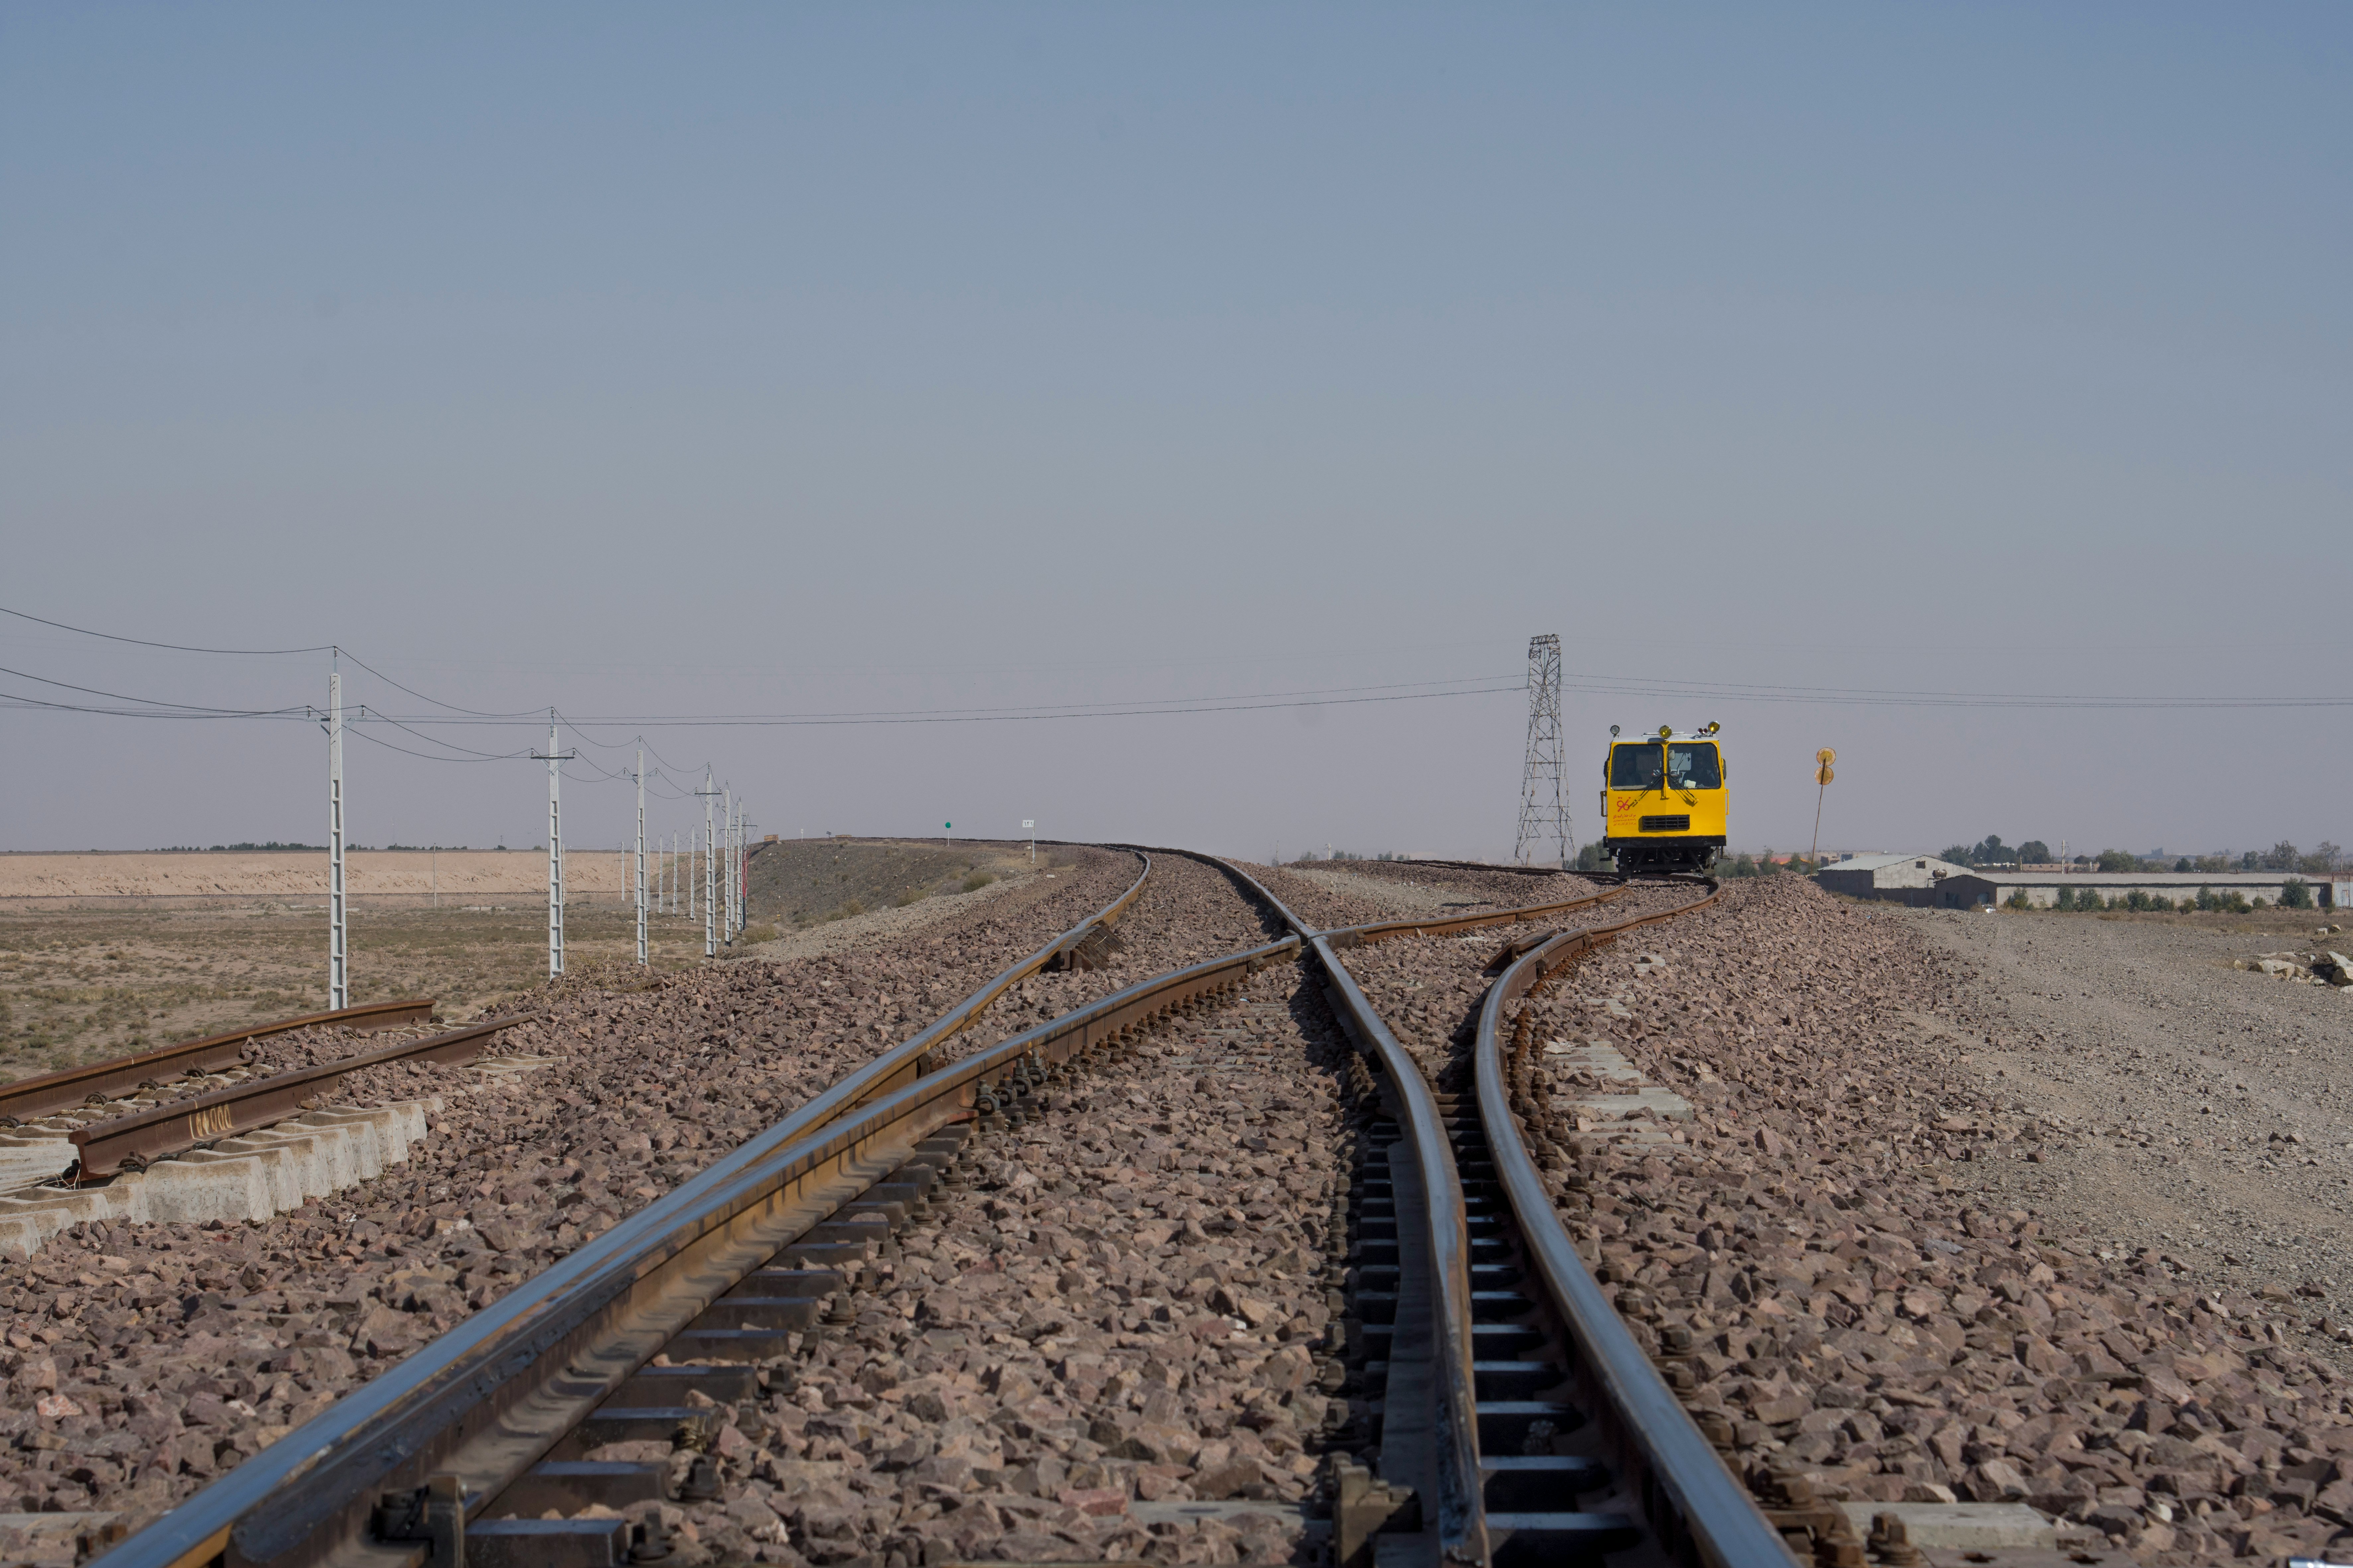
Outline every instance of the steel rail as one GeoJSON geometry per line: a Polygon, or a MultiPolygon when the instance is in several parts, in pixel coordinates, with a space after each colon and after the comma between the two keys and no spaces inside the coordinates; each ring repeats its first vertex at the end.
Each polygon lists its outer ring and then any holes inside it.
{"type": "Polygon", "coordinates": [[[1643,1499],[1653,1531],[1672,1556],[1710,1568],[1788,1568],[1790,1555],[1780,1536],[1725,1466],[1634,1339],[1580,1258],[1520,1136],[1505,1080],[1500,1042],[1504,1010],[1563,966],[1640,927],[1672,921],[1720,900],[1721,885],[1710,882],[1707,895],[1676,909],[1558,936],[1514,961],[1489,988],[1480,1013],[1474,1047],[1475,1088],[1488,1143],[1529,1260],[1558,1311],[1573,1353],[1573,1369],[1605,1426],[1605,1440],[1616,1453],[1624,1492],[1643,1499]]]}
{"type": "MultiPolygon", "coordinates": [[[[1413,1194],[1399,1204],[1400,1263],[1408,1259],[1405,1217],[1409,1205],[1419,1209],[1423,1220],[1419,1253],[1432,1319],[1428,1343],[1430,1382],[1416,1377],[1421,1348],[1400,1342],[1393,1352],[1383,1420],[1382,1481],[1431,1498],[1437,1506],[1422,1515],[1427,1559],[1482,1566],[1492,1559],[1486,1527],[1476,1402],[1470,1232],[1461,1181],[1438,1105],[1417,1064],[1393,1036],[1339,958],[1331,940],[1366,928],[1319,931],[1309,926],[1254,878],[1226,862],[1217,863],[1267,901],[1299,933],[1325,975],[1325,994],[1337,1020],[1378,1068],[1383,1096],[1410,1140],[1410,1159],[1391,1164],[1393,1179],[1413,1194]]],[[[1518,918],[1514,911],[1475,918],[1483,924],[1518,918]]]]}
{"type": "MultiPolygon", "coordinates": [[[[193,1098],[145,1109],[76,1130],[69,1135],[79,1151],[78,1179],[86,1183],[223,1138],[232,1137],[292,1117],[346,1073],[396,1061],[466,1062],[479,1057],[491,1036],[540,1016],[535,1009],[432,1037],[243,1082],[193,1098]]],[[[917,1057],[970,1023],[1008,987],[1065,955],[1097,927],[1115,921],[1140,895],[1151,877],[1148,857],[1142,874],[1118,900],[1031,957],[1000,974],[917,1038],[924,1047],[917,1057]]],[[[884,1060],[904,1054],[905,1046],[884,1060]]]]}
{"type": "Polygon", "coordinates": [[[79,1181],[90,1182],[212,1141],[231,1137],[298,1115],[345,1074],[396,1061],[460,1063],[480,1056],[494,1035],[539,1016],[534,1010],[244,1082],[185,1100],[167,1102],[73,1130],[68,1136],[79,1152],[79,1181]]]}
{"type": "Polygon", "coordinates": [[[1232,989],[1255,970],[1291,959],[1300,944],[1292,937],[1148,980],[1007,1040],[853,1110],[829,1115],[813,1105],[761,1138],[755,1155],[706,1173],[616,1226],[223,1478],[99,1561],[111,1567],[200,1563],[225,1550],[230,1564],[414,1561],[420,1548],[367,1542],[368,1510],[383,1489],[422,1486],[432,1475],[456,1475],[471,1513],[488,1504],[662,1344],[733,1284],[941,1128],[971,1116],[1018,1065],[1066,1063],[1186,1003],[1232,989]]]}
{"type": "Polygon", "coordinates": [[[501,1429],[508,1413],[546,1420],[548,1405],[591,1404],[636,1367],[627,1352],[659,1348],[660,1325],[714,1299],[837,1200],[832,1193],[886,1141],[912,1142],[976,1102],[971,1084],[1030,1050],[1066,1057],[1220,984],[1237,961],[1277,962],[1298,946],[1295,938],[1157,978],[1008,1040],[944,1073],[933,1073],[934,1050],[1007,989],[1039,970],[1092,927],[1115,921],[1141,895],[1153,875],[1150,856],[1134,882],[1108,906],[993,978],[925,1030],[850,1073],[788,1117],[607,1231],[199,1491],[97,1560],[111,1568],[197,1568],[225,1556],[232,1563],[414,1558],[416,1553],[365,1545],[369,1509],[380,1489],[430,1472],[470,1443],[495,1450],[488,1461],[510,1479],[554,1439],[501,1429]],[[647,1322],[605,1337],[622,1342],[624,1353],[597,1363],[597,1332],[635,1310],[647,1322]],[[593,1373],[573,1388],[561,1387],[585,1357],[593,1373]],[[927,1125],[944,1093],[958,1104],[927,1125]]]}
{"type": "Polygon", "coordinates": [[[1479,914],[1388,921],[1328,930],[1320,933],[1332,940],[1336,948],[1347,948],[1400,937],[1443,935],[1489,925],[1524,922],[1596,905],[1625,896],[1632,885],[1626,884],[1573,900],[1502,909],[1479,914]]]}
{"type": "MultiPolygon", "coordinates": [[[[1323,933],[1310,943],[1327,978],[1336,1014],[1379,1067],[1383,1093],[1411,1144],[1410,1166],[1402,1170],[1391,1161],[1392,1178],[1417,1185],[1425,1225],[1427,1288],[1433,1314],[1429,1348],[1432,1383],[1425,1394],[1429,1413],[1414,1408],[1416,1390],[1400,1372],[1413,1348],[1401,1342],[1393,1352],[1383,1425],[1383,1479],[1394,1484],[1424,1486],[1435,1481],[1437,1551],[1444,1562],[1483,1564],[1490,1561],[1478,1428],[1470,1234],[1462,1185],[1449,1136],[1433,1094],[1417,1064],[1390,1032],[1323,933]],[[1426,1479],[1397,1474],[1390,1449],[1392,1430],[1419,1438],[1427,1419],[1426,1479]]],[[[1399,1235],[1403,1242],[1407,1200],[1399,1200],[1399,1235]]]]}
{"type": "Polygon", "coordinates": [[[253,1040],[310,1027],[343,1027],[372,1031],[428,1020],[436,1000],[427,997],[382,1002],[305,1016],[185,1041],[136,1055],[65,1069],[0,1085],[0,1126],[87,1103],[92,1095],[111,1097],[154,1079],[237,1064],[244,1046],[253,1040]]]}

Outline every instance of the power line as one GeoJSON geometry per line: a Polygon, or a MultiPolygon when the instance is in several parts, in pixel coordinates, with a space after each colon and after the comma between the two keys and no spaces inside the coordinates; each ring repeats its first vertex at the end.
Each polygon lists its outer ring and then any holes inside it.
{"type": "MultiPolygon", "coordinates": [[[[1223,700],[1142,700],[1157,705],[1055,705],[1035,709],[907,710],[893,714],[714,715],[679,716],[628,715],[569,720],[570,724],[632,725],[665,728],[742,728],[863,726],[976,722],[1028,722],[1118,717],[1150,717],[1204,712],[1245,711],[1297,707],[1349,705],[1509,693],[1525,690],[1525,683],[1514,677],[1511,684],[1451,690],[1409,691],[1370,697],[1313,697],[1303,694],[1268,694],[1223,700]]],[[[481,721],[410,716],[413,722],[435,725],[481,721]]],[[[1360,690],[1364,688],[1341,688],[1338,691],[1360,690]]]]}
{"type": "Polygon", "coordinates": [[[246,649],[206,647],[171,644],[120,636],[71,626],[1,606],[0,614],[84,636],[117,642],[169,650],[218,655],[270,657],[334,650],[331,645],[274,649],[246,649]]]}
{"type": "Polygon", "coordinates": [[[452,758],[448,760],[512,760],[524,755],[522,752],[498,753],[482,752],[425,734],[395,719],[363,706],[358,710],[359,716],[388,723],[427,743],[444,747],[449,750],[469,753],[465,758],[452,758]]]}
{"type": "Polygon", "coordinates": [[[502,711],[478,710],[447,703],[409,688],[364,662],[347,650],[337,647],[333,651],[339,656],[405,693],[450,711],[492,720],[512,720],[530,719],[535,723],[542,710],[502,711]]]}
{"type": "Polygon", "coordinates": [[[0,673],[35,680],[39,683],[115,700],[145,704],[152,708],[182,710],[194,716],[272,717],[301,713],[302,710],[286,709],[264,710],[218,708],[141,698],[65,682],[0,666],[0,673]]]}
{"type": "Polygon", "coordinates": [[[1683,682],[1601,675],[1565,676],[1564,688],[1592,693],[1656,698],[1855,705],[1970,708],[2215,710],[2258,709],[2331,708],[2353,705],[2353,697],[2187,697],[2134,698],[2097,695],[1956,692],[1924,689],[1838,688],[1725,682],[1683,682]]]}
{"type": "Polygon", "coordinates": [[[516,752],[493,755],[485,753],[472,756],[448,756],[423,752],[388,742],[358,728],[348,719],[344,728],[348,734],[389,750],[416,758],[441,763],[471,763],[516,760],[527,753],[516,752]]]}

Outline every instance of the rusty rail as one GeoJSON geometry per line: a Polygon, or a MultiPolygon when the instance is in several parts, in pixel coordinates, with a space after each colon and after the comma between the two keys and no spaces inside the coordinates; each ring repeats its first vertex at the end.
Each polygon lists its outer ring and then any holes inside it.
{"type": "Polygon", "coordinates": [[[882,1063],[871,1064],[669,1194],[648,1205],[159,1519],[101,1560],[111,1568],[193,1568],[224,1553],[230,1563],[301,1564],[344,1560],[367,1550],[370,1508],[383,1491],[450,1477],[470,1514],[484,1509],[672,1336],[776,1250],[804,1235],[940,1128],[986,1113],[1004,1096],[1025,1096],[1039,1076],[1124,1038],[1171,1010],[1229,992],[1257,969],[1293,959],[1300,944],[1291,937],[1144,981],[871,1100],[860,1098],[882,1063]]]}
{"type": "Polygon", "coordinates": [[[1483,913],[1388,921],[1332,930],[1321,933],[1338,950],[1399,937],[1445,935],[1491,925],[1527,921],[1596,905],[1623,896],[1632,884],[1622,884],[1595,895],[1543,904],[1499,909],[1483,913]]]}
{"type": "MultiPolygon", "coordinates": [[[[429,1037],[259,1079],[88,1126],[69,1134],[79,1152],[77,1179],[89,1183],[218,1139],[231,1137],[297,1115],[345,1073],[396,1061],[466,1062],[480,1055],[491,1036],[539,1016],[533,1009],[429,1037]]],[[[1116,922],[1142,894],[1152,875],[1148,855],[1137,879],[1117,900],[1025,961],[998,975],[928,1029],[885,1058],[903,1069],[886,1073],[868,1087],[868,1093],[885,1093],[929,1069],[932,1049],[975,1020],[1005,989],[1060,959],[1093,931],[1116,922]]],[[[631,990],[658,989],[668,981],[657,978],[631,990]]]]}
{"type": "Polygon", "coordinates": [[[492,1036],[539,1016],[533,1011],[240,1083],[187,1100],[160,1105],[72,1131],[69,1136],[79,1151],[79,1180],[93,1181],[212,1141],[231,1137],[299,1114],[346,1073],[394,1062],[461,1063],[480,1056],[492,1036]]]}
{"type": "Polygon", "coordinates": [[[79,1067],[0,1085],[0,1126],[87,1103],[92,1095],[111,1097],[151,1081],[237,1064],[244,1046],[253,1040],[310,1027],[344,1027],[372,1031],[428,1020],[436,1001],[429,997],[375,1003],[306,1016],[185,1041],[137,1055],[79,1067]]]}
{"type": "MultiPolygon", "coordinates": [[[[937,1047],[974,1022],[991,1002],[1099,927],[1116,922],[1152,879],[1151,856],[1138,852],[1140,874],[1114,901],[990,980],[924,1030],[845,1077],[790,1116],[580,1248],[164,1515],[102,1558],[112,1568],[196,1568],[219,1561],[311,1563],[349,1553],[404,1560],[368,1541],[368,1509],[381,1488],[430,1471],[468,1470],[467,1509],[477,1510],[660,1344],[668,1333],[838,1204],[843,1184],[887,1152],[973,1112],[991,1071],[1001,1089],[1026,1052],[1050,1062],[1101,1045],[1154,1016],[1237,982],[1229,958],[1136,985],[936,1073],[937,1047]],[[485,1489],[470,1477],[502,1478],[485,1489]]],[[[1296,944],[1281,943],[1242,957],[1287,952],[1296,944]]]]}

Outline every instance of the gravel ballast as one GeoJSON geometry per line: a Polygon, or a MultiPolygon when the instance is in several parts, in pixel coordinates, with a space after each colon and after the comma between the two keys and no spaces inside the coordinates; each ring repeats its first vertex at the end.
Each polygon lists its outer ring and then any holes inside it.
{"type": "MultiPolygon", "coordinates": [[[[134,1521],[157,1512],[709,1163],[882,1048],[913,1033],[977,984],[1104,904],[1133,879],[1138,864],[1128,855],[1090,851],[1077,874],[1003,898],[881,954],[842,954],[784,964],[733,963],[686,973],[650,992],[614,993],[578,976],[543,998],[546,1015],[501,1037],[502,1053],[553,1058],[539,1070],[490,1078],[465,1068],[402,1065],[344,1079],[349,1095],[441,1096],[445,1109],[406,1163],[377,1179],[260,1223],[199,1231],[184,1226],[78,1226],[0,1284],[0,1366],[12,1395],[0,1417],[0,1511],[124,1510],[134,1521]]],[[[1222,904],[1198,868],[1155,883],[1133,913],[1138,952],[1169,946],[1157,900],[1179,903],[1219,952],[1259,942],[1261,920],[1229,884],[1222,904]]],[[[1115,973],[1051,976],[1054,985],[1098,995],[1120,984],[1115,973]]]]}
{"type": "MultiPolygon", "coordinates": [[[[959,1190],[934,1192],[933,1213],[900,1232],[895,1259],[871,1266],[849,1296],[855,1323],[765,1367],[760,1401],[718,1411],[722,1500],[666,1508],[683,1561],[867,1562],[892,1568],[961,1559],[1284,1562],[1298,1549],[1326,1401],[1314,1386],[1315,1353],[1326,1321],[1321,1274],[1331,1191],[1345,1167],[1333,1033],[1294,964],[1255,976],[1242,995],[1066,1078],[1029,1121],[972,1142],[959,1190]],[[1197,1500],[1229,1503],[1225,1519],[1183,1520],[1165,1506],[1197,1500]]],[[[616,1445],[599,1457],[657,1458],[670,1445],[616,1445]]]]}
{"type": "MultiPolygon", "coordinates": [[[[2106,1262],[2096,1239],[2010,1202],[1998,1168],[2041,1155],[2042,1132],[2010,1095],[1989,1092],[1953,1020],[1971,1016],[1982,975],[1920,938],[1909,913],[1847,905],[1792,879],[1737,884],[1719,907],[1639,932],[1567,970],[1530,1003],[1537,1045],[1601,1039],[1698,1109],[1665,1142],[1632,1144],[1575,1130],[1539,1083],[1522,1106],[1535,1140],[1577,1152],[1552,1178],[1571,1234],[1642,1338],[1690,1332],[1694,1408],[1719,1420],[1732,1461],[1761,1487],[1771,1472],[1803,1472],[1833,1498],[2022,1500],[2072,1526],[2080,1540],[2126,1547],[2147,1562],[2185,1563],[2306,1553],[2339,1538],[2353,1495],[2353,1405],[2321,1331],[2327,1304],[2280,1280],[2260,1294],[2176,1268],[2154,1252],[2106,1262]]],[[[2064,1048],[2012,1037],[2010,1050],[2064,1048]]]]}

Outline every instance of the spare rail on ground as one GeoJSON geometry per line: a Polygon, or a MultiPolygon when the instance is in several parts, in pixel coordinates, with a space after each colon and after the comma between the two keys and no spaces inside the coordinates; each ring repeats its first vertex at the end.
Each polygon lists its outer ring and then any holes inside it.
{"type": "Polygon", "coordinates": [[[82,1066],[0,1085],[0,1126],[85,1104],[94,1096],[111,1098],[152,1081],[237,1064],[244,1047],[252,1040],[310,1027],[341,1027],[372,1031],[428,1021],[436,1001],[428,997],[375,1003],[260,1025],[175,1044],[131,1057],[82,1066]]]}
{"type": "Polygon", "coordinates": [[[934,1130],[973,1114],[988,1077],[1004,1089],[1010,1068],[1026,1058],[1060,1062],[1297,952],[1295,939],[1204,963],[1138,984],[937,1072],[934,1050],[1006,989],[1041,968],[1077,937],[1130,909],[1152,876],[1149,856],[1120,899],[984,985],[930,1027],[848,1075],[794,1113],[572,1253],[230,1471],[102,1556],[106,1568],[195,1568],[214,1561],[294,1568],[333,1561],[412,1562],[422,1548],[372,1540],[369,1513],[384,1490],[419,1488],[434,1476],[458,1478],[468,1514],[477,1513],[688,1321],[934,1130]]]}
{"type": "Polygon", "coordinates": [[[213,1141],[237,1135],[298,1115],[349,1072],[395,1062],[462,1063],[479,1057],[495,1035],[540,1016],[533,1010],[297,1069],[250,1079],[186,1100],[164,1103],[74,1130],[69,1136],[79,1151],[79,1180],[89,1183],[213,1141]]]}
{"type": "MultiPolygon", "coordinates": [[[[79,1179],[88,1183],[222,1138],[230,1137],[295,1116],[346,1073],[395,1061],[463,1063],[480,1056],[492,1036],[540,1016],[532,1010],[377,1050],[240,1083],[201,1096],[144,1110],[74,1131],[69,1136],[79,1151],[79,1179]]],[[[920,1037],[929,1047],[970,1024],[1004,989],[1059,959],[1097,931],[1115,921],[1140,895],[1151,877],[1148,858],[1142,874],[1118,900],[1019,965],[999,975],[920,1037]]],[[[881,1093],[925,1069],[925,1065],[871,1090],[881,1093]]],[[[654,981],[636,989],[655,989],[663,982],[654,981]]]]}

